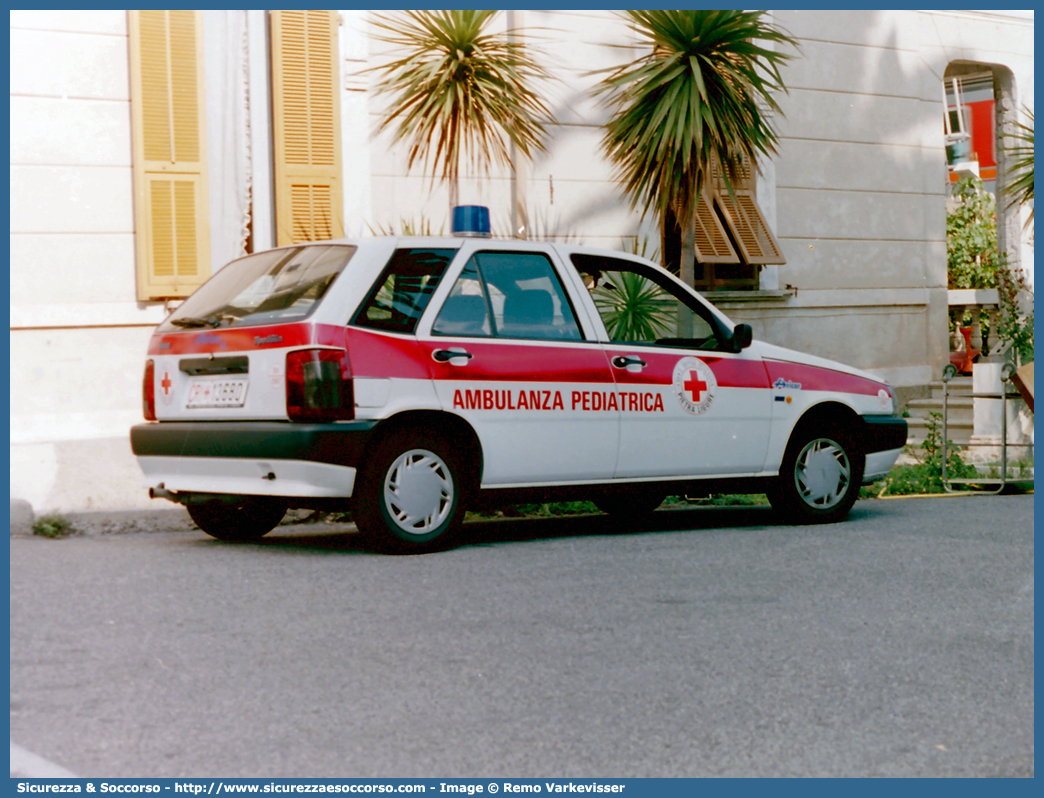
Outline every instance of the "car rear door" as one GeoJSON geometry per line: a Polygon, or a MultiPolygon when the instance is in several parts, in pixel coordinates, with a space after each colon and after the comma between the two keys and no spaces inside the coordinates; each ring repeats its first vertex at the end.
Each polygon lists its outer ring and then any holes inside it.
{"type": "Polygon", "coordinates": [[[437,394],[444,410],[464,417],[478,433],[483,452],[483,487],[521,486],[611,479],[616,462],[620,412],[614,401],[614,378],[603,345],[595,340],[585,310],[578,313],[558,274],[555,257],[549,249],[524,242],[473,241],[463,246],[448,276],[418,328],[418,342],[428,358],[437,394]]]}

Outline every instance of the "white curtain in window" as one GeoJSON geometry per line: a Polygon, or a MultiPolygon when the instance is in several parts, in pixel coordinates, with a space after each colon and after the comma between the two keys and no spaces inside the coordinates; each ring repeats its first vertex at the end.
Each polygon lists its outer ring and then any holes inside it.
{"type": "Polygon", "coordinates": [[[247,21],[247,12],[240,10],[204,10],[204,61],[210,210],[212,267],[215,271],[229,261],[246,253],[251,211],[252,169],[247,21]]]}

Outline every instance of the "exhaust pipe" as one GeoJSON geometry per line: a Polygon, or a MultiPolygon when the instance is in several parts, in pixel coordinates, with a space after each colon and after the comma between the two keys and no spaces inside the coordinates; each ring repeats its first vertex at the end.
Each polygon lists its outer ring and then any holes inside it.
{"type": "Polygon", "coordinates": [[[165,499],[177,503],[182,503],[182,500],[175,494],[166,489],[164,483],[160,483],[159,485],[149,488],[149,497],[152,499],[165,499]]]}
{"type": "Polygon", "coordinates": [[[203,493],[183,491],[173,492],[166,489],[164,482],[149,488],[149,497],[153,499],[164,499],[181,505],[198,504],[212,504],[216,503],[227,504],[236,504],[242,502],[244,497],[240,495],[230,494],[203,493]]]}

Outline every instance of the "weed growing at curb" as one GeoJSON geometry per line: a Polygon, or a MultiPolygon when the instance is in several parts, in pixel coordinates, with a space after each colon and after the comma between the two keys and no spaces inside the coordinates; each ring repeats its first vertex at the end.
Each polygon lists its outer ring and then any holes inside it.
{"type": "Polygon", "coordinates": [[[56,539],[67,537],[75,533],[75,529],[67,518],[59,514],[52,514],[39,517],[33,525],[32,529],[33,535],[56,539]]]}

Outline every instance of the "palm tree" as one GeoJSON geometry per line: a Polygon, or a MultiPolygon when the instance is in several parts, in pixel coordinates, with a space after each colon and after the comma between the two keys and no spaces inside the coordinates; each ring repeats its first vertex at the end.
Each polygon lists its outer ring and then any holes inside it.
{"type": "MultiPolygon", "coordinates": [[[[1011,168],[1012,181],[1006,189],[1012,194],[1008,207],[1032,203],[1034,198],[1034,114],[1032,110],[1023,108],[1029,120],[1028,124],[1016,121],[1013,136],[1017,143],[1015,147],[1008,149],[1007,154],[1014,159],[1011,168]]],[[[1033,223],[1033,208],[1026,222],[1027,226],[1033,223]]]]}
{"type": "Polygon", "coordinates": [[[675,327],[675,303],[672,297],[652,281],[636,273],[630,272],[620,272],[614,276],[612,288],[604,284],[594,287],[591,293],[611,340],[648,342],[673,335],[675,327]]]}
{"type": "Polygon", "coordinates": [[[664,216],[671,210],[682,225],[681,277],[689,286],[694,284],[696,202],[716,159],[722,169],[729,192],[743,162],[754,164],[758,154],[774,154],[778,139],[758,103],[781,113],[772,92],[785,89],[778,67],[792,56],[768,47],[797,44],[790,36],[764,19],[765,12],[686,10],[642,10],[621,12],[632,24],[642,44],[651,48],[644,56],[610,71],[597,89],[613,111],[602,145],[634,207],[664,216]]]}
{"type": "Polygon", "coordinates": [[[507,33],[488,32],[497,12],[468,10],[412,10],[397,16],[377,15],[373,22],[381,31],[376,38],[394,46],[402,57],[375,68],[381,75],[376,89],[393,97],[377,131],[394,128],[394,140],[408,142],[408,170],[419,160],[434,163],[440,180],[449,182],[451,208],[458,204],[460,170],[464,159],[488,172],[490,160],[506,166],[511,163],[511,143],[526,157],[543,147],[544,125],[550,111],[530,86],[533,79],[548,77],[546,71],[534,60],[522,43],[507,33]]]}

